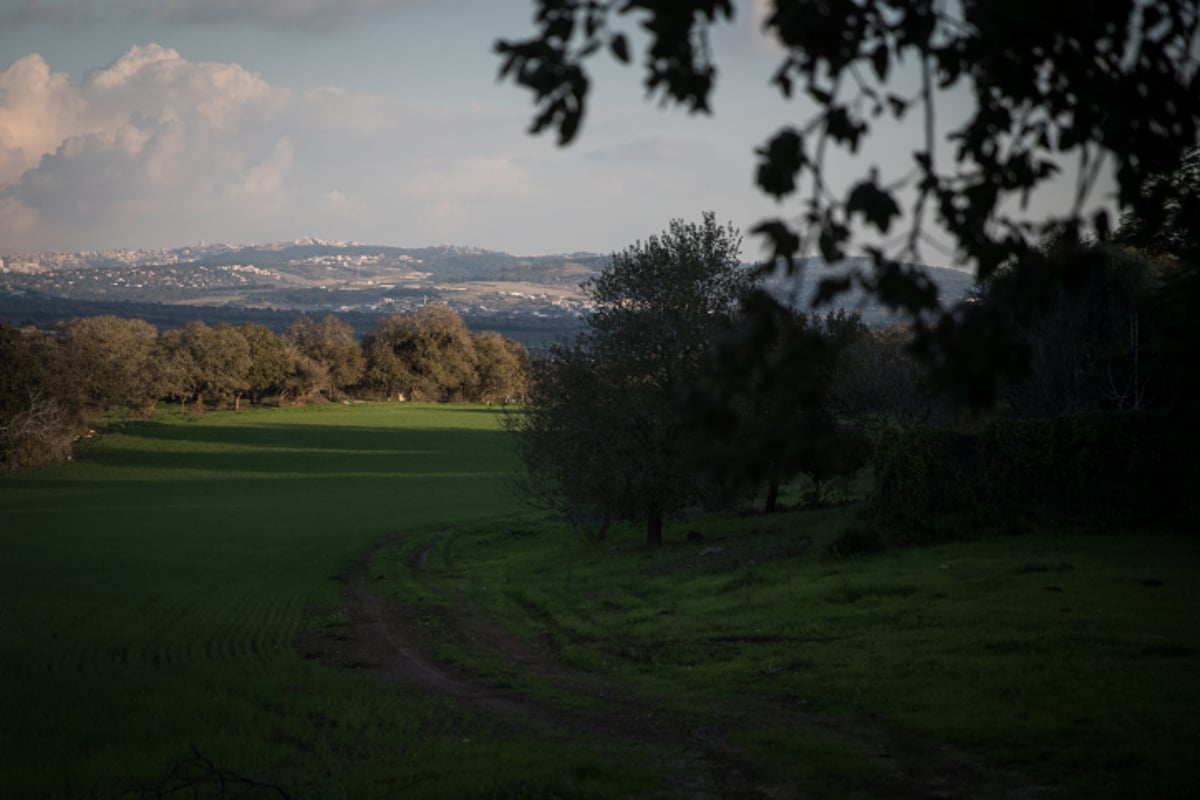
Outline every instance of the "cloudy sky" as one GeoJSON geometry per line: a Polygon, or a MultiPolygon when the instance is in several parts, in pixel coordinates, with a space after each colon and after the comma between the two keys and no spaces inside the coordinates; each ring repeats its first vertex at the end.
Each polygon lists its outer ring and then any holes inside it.
{"type": "MultiPolygon", "coordinates": [[[[782,211],[753,188],[754,149],[782,125],[803,120],[803,106],[782,101],[766,82],[780,56],[758,33],[764,0],[739,0],[737,20],[722,30],[715,43],[721,69],[713,117],[694,117],[644,100],[639,70],[598,65],[590,110],[580,137],[567,149],[526,133],[532,109],[527,92],[497,81],[493,41],[532,33],[531,0],[0,0],[0,255],[32,251],[175,246],[201,241],[265,242],[310,236],[400,246],[471,245],[523,254],[575,251],[611,252],[663,229],[671,218],[697,219],[707,209],[745,229],[782,211]]],[[[916,141],[902,132],[863,156],[880,166],[885,181],[905,170],[916,141]]],[[[748,240],[745,256],[757,257],[760,243],[748,240]]]]}

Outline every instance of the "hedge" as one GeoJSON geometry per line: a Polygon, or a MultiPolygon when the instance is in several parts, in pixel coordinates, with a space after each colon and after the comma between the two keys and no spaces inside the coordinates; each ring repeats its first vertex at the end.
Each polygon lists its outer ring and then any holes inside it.
{"type": "Polygon", "coordinates": [[[934,529],[940,517],[966,515],[979,518],[991,515],[1086,516],[1107,518],[1121,524],[1132,521],[1191,525],[1200,520],[1200,471],[1190,447],[1198,441],[1196,423],[1181,425],[1178,419],[1147,413],[1096,412],[1043,419],[998,419],[978,434],[965,434],[928,427],[916,427],[884,433],[877,445],[874,462],[876,482],[871,504],[875,512],[915,529],[934,529]]]}

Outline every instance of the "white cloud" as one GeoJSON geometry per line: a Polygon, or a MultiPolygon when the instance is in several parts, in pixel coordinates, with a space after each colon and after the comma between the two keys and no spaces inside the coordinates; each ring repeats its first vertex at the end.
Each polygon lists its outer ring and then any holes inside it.
{"type": "Polygon", "coordinates": [[[743,221],[747,215],[724,210],[752,193],[746,166],[729,167],[717,141],[651,110],[610,114],[575,148],[557,149],[547,139],[526,136],[527,108],[504,97],[492,105],[476,94],[449,92],[435,100],[412,101],[333,86],[283,88],[235,63],[193,61],[171,48],[151,44],[135,47],[77,79],[55,71],[36,53],[0,69],[0,254],[17,252],[176,245],[190,241],[266,241],[310,236],[407,245],[472,244],[517,252],[618,248],[658,230],[673,216],[692,217],[715,204],[718,215],[743,221]]]}
{"type": "Polygon", "coordinates": [[[175,50],[152,44],[132,48],[105,68],[88,72],[79,88],[87,99],[99,125],[111,124],[113,118],[146,113],[164,120],[186,120],[217,130],[236,125],[243,117],[258,117],[276,112],[289,101],[290,94],[287,90],[272,88],[261,77],[235,64],[187,61],[175,50]]]}
{"type": "Polygon", "coordinates": [[[15,62],[0,75],[0,182],[11,181],[26,169],[35,165],[44,154],[53,152],[66,137],[78,131],[78,121],[86,105],[85,99],[65,74],[51,72],[45,61],[38,54],[31,54],[15,62]]]}
{"type": "Polygon", "coordinates": [[[285,137],[280,139],[275,143],[269,156],[259,163],[244,172],[240,181],[228,187],[228,196],[235,198],[247,198],[276,203],[281,201],[285,182],[294,162],[295,150],[290,140],[285,137]]]}
{"type": "Polygon", "coordinates": [[[35,53],[0,71],[0,241],[7,252],[129,246],[164,246],[197,239],[260,241],[304,235],[413,242],[470,240],[481,217],[493,220],[496,239],[513,233],[513,219],[505,211],[544,195],[553,180],[531,178],[527,165],[512,154],[537,151],[541,143],[522,134],[521,110],[420,105],[338,87],[280,88],[236,64],[191,61],[172,49],[152,44],[133,47],[105,67],[89,70],[78,81],[54,71],[35,53]],[[487,206],[504,206],[505,212],[491,213],[487,206]]]}
{"type": "Polygon", "coordinates": [[[10,250],[57,249],[115,243],[146,244],[156,237],[188,234],[214,227],[248,227],[252,221],[274,219],[281,224],[306,201],[314,208],[322,202],[289,184],[302,157],[294,131],[316,152],[347,153],[355,149],[353,138],[376,136],[390,123],[368,97],[333,89],[299,93],[274,86],[236,64],[188,61],[174,50],[152,44],[134,47],[105,67],[88,71],[79,82],[52,71],[39,54],[25,56],[0,73],[0,238],[10,250]]]}

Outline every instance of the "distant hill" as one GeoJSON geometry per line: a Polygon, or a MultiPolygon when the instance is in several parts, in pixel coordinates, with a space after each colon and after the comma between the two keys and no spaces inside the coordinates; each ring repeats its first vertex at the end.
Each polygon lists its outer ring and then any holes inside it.
{"type": "MultiPolygon", "coordinates": [[[[778,298],[790,300],[799,307],[810,307],[822,278],[843,276],[856,269],[871,273],[871,260],[867,257],[855,257],[830,267],[820,258],[805,259],[802,263],[802,281],[798,295],[796,279],[782,276],[769,278],[768,285],[778,298]]],[[[842,309],[860,314],[865,322],[872,325],[884,325],[899,321],[900,317],[882,306],[872,297],[867,297],[860,288],[854,287],[848,292],[839,296],[827,309],[832,310],[842,309]]],[[[946,306],[952,306],[964,300],[974,285],[974,275],[965,271],[924,265],[924,270],[938,287],[942,303],[946,306]]]]}
{"type": "Polygon", "coordinates": [[[131,249],[10,255],[0,258],[0,282],[11,283],[13,275],[33,275],[67,271],[124,270],[140,272],[187,269],[195,272],[251,267],[277,282],[359,280],[383,277],[420,277],[449,282],[500,280],[573,285],[601,269],[608,257],[589,253],[523,256],[471,247],[451,246],[407,248],[307,239],[267,244],[202,244],[169,249],[131,249]]]}
{"type": "MultiPolygon", "coordinates": [[[[298,315],[334,313],[350,321],[361,334],[375,325],[381,315],[406,312],[431,302],[447,302],[476,329],[500,330],[530,344],[540,344],[578,329],[588,305],[578,286],[605,269],[609,256],[587,253],[518,256],[471,247],[451,246],[408,248],[308,239],[268,244],[203,244],[167,249],[138,249],[14,255],[0,259],[0,321],[45,327],[71,317],[105,314],[142,318],[162,328],[176,327],[192,319],[217,322],[257,321],[279,330],[298,315]]],[[[971,276],[956,270],[927,267],[948,305],[963,299],[972,284],[971,276]]],[[[859,292],[850,292],[832,306],[860,313],[869,324],[885,324],[894,318],[859,292]]],[[[807,305],[822,274],[830,274],[819,259],[808,260],[798,305],[807,305]]],[[[779,277],[771,282],[780,297],[790,297],[794,283],[779,277]]],[[[865,260],[851,260],[842,265],[864,265],[865,260]]]]}

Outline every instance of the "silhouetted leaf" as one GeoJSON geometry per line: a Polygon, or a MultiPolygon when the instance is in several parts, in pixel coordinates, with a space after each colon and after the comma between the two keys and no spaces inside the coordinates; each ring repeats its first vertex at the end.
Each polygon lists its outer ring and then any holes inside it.
{"type": "Polygon", "coordinates": [[[780,132],[767,144],[766,148],[756,152],[765,159],[759,164],[757,175],[757,184],[764,191],[779,199],[796,189],[795,179],[797,174],[807,161],[801,136],[790,128],[780,132]]]}
{"type": "Polygon", "coordinates": [[[630,59],[627,40],[623,33],[615,33],[609,41],[611,51],[615,58],[624,64],[628,64],[630,59]]]}
{"type": "Polygon", "coordinates": [[[889,70],[889,52],[887,44],[880,42],[873,51],[871,55],[871,61],[875,72],[880,82],[886,82],[889,70]]]}
{"type": "Polygon", "coordinates": [[[824,277],[820,281],[812,303],[814,307],[820,307],[832,302],[840,295],[849,291],[853,283],[850,277],[824,277]]]}
{"type": "Polygon", "coordinates": [[[826,128],[829,134],[833,139],[847,144],[851,152],[856,152],[861,137],[867,130],[865,123],[851,116],[845,105],[839,105],[831,108],[825,116],[826,128]]]}
{"type": "Polygon", "coordinates": [[[828,92],[815,86],[810,85],[806,89],[808,94],[821,105],[828,105],[833,101],[833,96],[828,92]]]}
{"type": "Polygon", "coordinates": [[[892,194],[883,190],[874,182],[866,181],[856,185],[850,193],[846,206],[848,216],[858,212],[882,233],[886,234],[893,219],[901,214],[900,209],[892,194]]]}
{"type": "Polygon", "coordinates": [[[828,219],[821,229],[818,242],[822,257],[828,262],[833,263],[841,260],[846,256],[842,245],[849,239],[850,231],[843,223],[828,219]]]}
{"type": "Polygon", "coordinates": [[[751,229],[751,233],[764,235],[771,241],[773,249],[772,261],[784,260],[788,266],[789,275],[795,270],[795,263],[794,258],[800,247],[800,239],[784,221],[776,219],[763,222],[751,229]]]}

